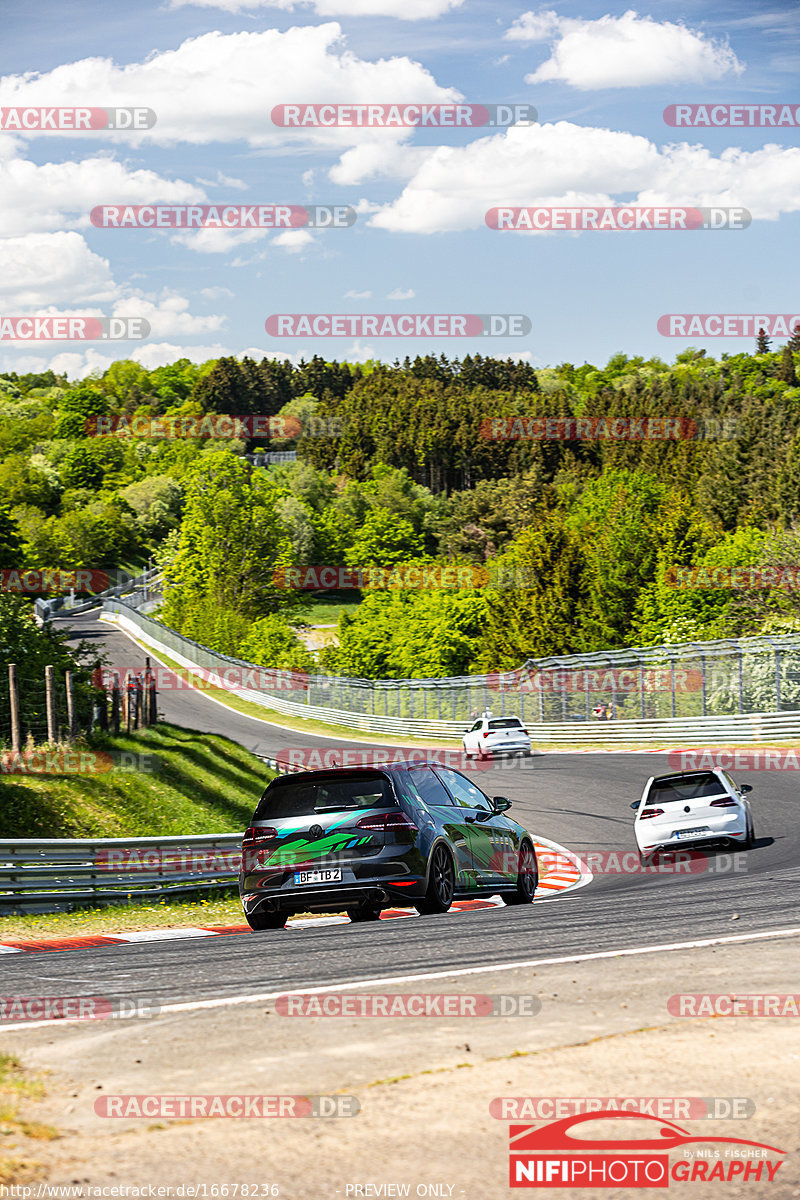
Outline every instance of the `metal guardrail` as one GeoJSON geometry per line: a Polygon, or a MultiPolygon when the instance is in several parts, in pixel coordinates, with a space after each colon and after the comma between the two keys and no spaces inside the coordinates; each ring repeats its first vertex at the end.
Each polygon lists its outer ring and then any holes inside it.
{"type": "Polygon", "coordinates": [[[50,912],[82,904],[124,902],[130,899],[158,898],[235,884],[241,859],[241,834],[101,839],[24,839],[0,840],[0,914],[28,912],[50,912]]]}
{"type": "Polygon", "coordinates": [[[103,604],[105,600],[125,596],[132,601],[135,608],[150,597],[151,586],[159,581],[160,571],[158,567],[151,569],[123,583],[112,587],[72,606],[66,605],[62,596],[49,599],[37,598],[34,603],[34,609],[37,617],[43,621],[48,620],[54,613],[75,615],[83,613],[103,604]]]}
{"type": "MultiPolygon", "coordinates": [[[[522,716],[536,746],[557,743],[570,745],[623,744],[689,745],[726,741],[761,741],[774,738],[800,738],[800,710],[781,713],[757,712],[743,714],[621,720],[600,720],[581,718],[558,722],[538,722],[515,701],[514,693],[492,694],[484,677],[475,678],[471,694],[500,715],[506,711],[522,716]]],[[[396,716],[378,712],[359,712],[329,704],[310,703],[313,689],[336,697],[340,681],[309,676],[304,700],[296,700],[273,690],[230,685],[231,692],[266,709],[289,716],[316,720],[395,739],[424,738],[457,742],[473,720],[471,714],[454,719],[423,718],[412,714],[396,716]]],[[[104,613],[154,651],[163,654],[186,670],[202,673],[207,682],[209,670],[218,674],[221,688],[226,686],[226,671],[234,667],[234,678],[242,678],[239,668],[256,667],[215,653],[185,638],[118,600],[104,603],[104,613]]]]}
{"type": "MultiPolygon", "coordinates": [[[[243,834],[239,833],[203,835],[82,839],[0,839],[0,915],[68,910],[83,904],[109,904],[149,898],[158,899],[235,885],[238,877],[243,834]]],[[[304,769],[300,766],[259,755],[265,765],[282,774],[304,769]]]]}

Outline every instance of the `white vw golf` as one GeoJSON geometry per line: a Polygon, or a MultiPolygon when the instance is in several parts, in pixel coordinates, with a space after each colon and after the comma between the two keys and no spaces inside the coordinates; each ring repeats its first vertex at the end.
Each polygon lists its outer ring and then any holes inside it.
{"type": "Polygon", "coordinates": [[[636,810],[634,832],[643,864],[656,852],[691,846],[721,844],[751,848],[755,836],[750,804],[745,795],[753,789],[747,784],[738,786],[725,771],[715,768],[707,771],[679,772],[649,779],[640,798],[630,806],[636,810]]]}
{"type": "Polygon", "coordinates": [[[531,740],[519,717],[504,717],[496,718],[484,715],[475,722],[469,731],[463,735],[462,742],[466,758],[476,757],[481,759],[500,754],[531,755],[531,740]]]}

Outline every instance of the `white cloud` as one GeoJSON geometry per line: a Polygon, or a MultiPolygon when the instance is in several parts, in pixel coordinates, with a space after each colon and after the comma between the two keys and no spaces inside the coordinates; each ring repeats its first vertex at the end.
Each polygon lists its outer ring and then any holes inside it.
{"type": "Polygon", "coordinates": [[[165,289],[155,300],[141,294],[132,294],[117,301],[113,308],[113,316],[143,316],[150,324],[152,337],[164,337],[172,335],[194,336],[217,331],[225,324],[226,318],[222,313],[203,316],[192,315],[189,310],[189,301],[184,297],[165,289]]]}
{"type": "MultiPolygon", "coordinates": [[[[203,145],[217,141],[229,144],[237,138],[259,148],[286,145],[345,147],[371,140],[390,146],[410,138],[414,129],[319,128],[283,129],[272,125],[270,115],[274,106],[295,102],[366,103],[396,102],[398,98],[412,97],[418,104],[461,100],[458,90],[440,87],[428,71],[407,57],[397,56],[370,62],[347,50],[340,25],[336,21],[287,29],[223,34],[217,30],[186,40],[174,50],[155,52],[143,61],[118,67],[111,59],[97,57],[64,64],[47,73],[6,76],[0,81],[0,106],[45,105],[57,94],[62,105],[98,104],[98,97],[113,97],[117,106],[146,106],[154,110],[158,120],[150,131],[114,134],[101,131],[80,135],[170,145],[181,142],[203,145]]],[[[421,0],[397,0],[405,7],[421,0]]]]}
{"type": "Polygon", "coordinates": [[[397,301],[402,301],[414,298],[416,295],[415,291],[411,289],[404,290],[396,287],[392,292],[388,293],[386,299],[397,301]]]}
{"type": "MultiPolygon", "coordinates": [[[[94,207],[102,204],[197,203],[205,199],[204,193],[195,185],[179,180],[168,180],[149,170],[131,170],[107,156],[97,156],[77,161],[38,164],[19,156],[0,161],[0,235],[9,236],[33,232],[63,231],[65,227],[78,229],[90,227],[89,214],[94,207]]],[[[120,232],[110,232],[108,237],[120,237],[120,232]]]]}
{"type": "Polygon", "coordinates": [[[235,177],[225,176],[218,170],[215,180],[209,180],[198,178],[198,184],[208,187],[222,187],[237,190],[248,190],[248,186],[246,182],[235,177]]]}
{"type": "Polygon", "coordinates": [[[349,290],[344,295],[343,299],[370,299],[372,296],[372,290],[367,290],[363,291],[349,290]]]}
{"type": "Polygon", "coordinates": [[[528,11],[516,19],[505,35],[506,39],[523,42],[553,41],[550,58],[524,79],[529,85],[560,80],[580,90],[682,83],[701,83],[741,74],[744,68],[728,44],[674,22],[659,22],[630,10],[618,17],[607,14],[594,20],[561,17],[551,9],[537,12],[528,11]]]}
{"type": "Polygon", "coordinates": [[[69,304],[73,306],[85,300],[94,305],[119,297],[119,289],[112,277],[108,261],[90,250],[82,236],[75,232],[62,231],[57,233],[36,233],[21,237],[11,237],[3,240],[3,268],[0,274],[0,301],[6,314],[69,304]]]}
{"type": "Polygon", "coordinates": [[[170,7],[174,9],[191,5],[196,7],[215,8],[234,13],[264,8],[275,8],[284,11],[291,11],[311,5],[318,16],[388,16],[406,20],[430,19],[438,17],[453,9],[460,7],[464,0],[171,0],[170,7]]]}
{"type": "Polygon", "coordinates": [[[294,229],[292,230],[285,230],[272,239],[271,245],[278,246],[290,253],[297,253],[314,243],[314,237],[308,230],[302,229],[294,229]]]}
{"type": "Polygon", "coordinates": [[[644,137],[625,132],[560,123],[513,128],[459,147],[439,147],[433,150],[398,198],[372,217],[368,224],[395,232],[425,233],[461,230],[484,226],[486,209],[496,206],[613,204],[620,195],[626,203],[713,205],[739,205],[748,208],[755,219],[776,219],[779,214],[800,210],[800,148],[769,144],[753,152],[730,147],[717,156],[704,146],[682,143],[659,148],[644,137]]]}
{"type": "Polygon", "coordinates": [[[193,230],[184,230],[174,233],[171,240],[199,253],[211,254],[216,253],[225,253],[249,243],[261,241],[272,231],[267,229],[228,229],[216,227],[209,227],[193,230]]]}
{"type": "Polygon", "coordinates": [[[337,164],[332,167],[329,173],[330,180],[340,186],[352,186],[371,179],[386,178],[407,179],[427,158],[431,152],[430,147],[400,146],[396,144],[365,140],[362,144],[345,151],[337,164]]]}
{"type": "Polygon", "coordinates": [[[199,294],[205,298],[210,300],[214,300],[224,298],[231,298],[236,294],[226,287],[218,286],[201,289],[199,294]]]}

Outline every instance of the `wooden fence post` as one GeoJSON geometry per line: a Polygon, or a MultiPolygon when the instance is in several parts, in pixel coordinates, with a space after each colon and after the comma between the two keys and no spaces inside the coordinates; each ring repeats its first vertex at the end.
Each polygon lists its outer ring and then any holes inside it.
{"type": "Polygon", "coordinates": [[[68,737],[71,741],[76,734],[75,718],[73,675],[68,669],[65,674],[67,715],[68,733],[68,737]]]}
{"type": "Polygon", "coordinates": [[[46,665],[45,670],[46,704],[47,724],[47,739],[50,744],[55,744],[57,739],[56,720],[54,674],[54,669],[53,665],[46,665]]]}
{"type": "Polygon", "coordinates": [[[11,744],[12,754],[18,756],[21,751],[21,743],[19,713],[19,704],[18,687],[16,671],[16,664],[8,664],[8,670],[11,734],[11,744]]]}
{"type": "Polygon", "coordinates": [[[111,695],[111,720],[113,731],[115,736],[119,736],[120,730],[120,695],[119,676],[118,672],[114,671],[111,695]]]}

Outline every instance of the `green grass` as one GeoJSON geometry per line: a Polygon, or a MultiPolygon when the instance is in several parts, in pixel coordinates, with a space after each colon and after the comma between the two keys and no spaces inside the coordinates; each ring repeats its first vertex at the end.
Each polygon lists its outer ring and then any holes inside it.
{"type": "Polygon", "coordinates": [[[274,773],[244,748],[221,736],[198,733],[164,723],[129,736],[92,738],[92,748],[151,756],[153,772],[116,770],[99,774],[0,776],[0,838],[70,838],[171,835],[240,832],[245,828],[261,793],[274,773]]]}
{"type": "Polygon", "coordinates": [[[225,926],[242,926],[246,924],[238,894],[235,889],[219,889],[205,898],[180,901],[154,900],[94,908],[85,908],[71,912],[0,917],[0,941],[54,939],[126,932],[158,928],[225,926]]]}
{"type": "Polygon", "coordinates": [[[311,626],[327,625],[336,624],[343,613],[351,617],[355,614],[359,606],[359,601],[343,600],[315,601],[308,608],[303,610],[302,617],[303,622],[311,626]]]}

